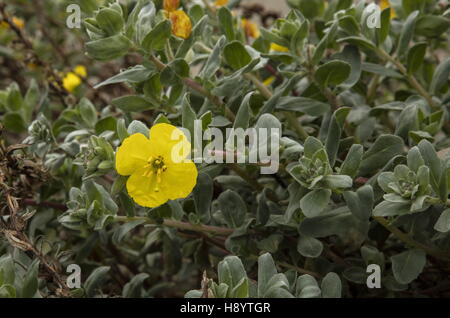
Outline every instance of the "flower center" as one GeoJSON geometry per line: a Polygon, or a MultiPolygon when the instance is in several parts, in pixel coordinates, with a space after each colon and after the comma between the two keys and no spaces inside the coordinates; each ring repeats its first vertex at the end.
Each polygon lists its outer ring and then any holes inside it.
{"type": "Polygon", "coordinates": [[[167,170],[167,166],[164,163],[164,158],[161,156],[156,157],[156,158],[151,156],[147,161],[147,164],[143,167],[147,170],[143,173],[145,177],[150,177],[154,174],[156,177],[156,185],[154,189],[155,193],[159,191],[159,185],[161,182],[161,174],[167,170]]]}

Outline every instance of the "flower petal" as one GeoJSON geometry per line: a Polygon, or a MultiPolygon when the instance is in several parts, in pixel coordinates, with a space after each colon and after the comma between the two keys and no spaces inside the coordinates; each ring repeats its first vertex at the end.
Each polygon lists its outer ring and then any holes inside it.
{"type": "Polygon", "coordinates": [[[149,177],[144,176],[144,169],[139,169],[134,172],[128,179],[126,185],[128,193],[133,200],[138,204],[145,207],[156,207],[161,205],[168,201],[169,199],[164,191],[155,191],[157,185],[155,176],[149,177]]]}
{"type": "Polygon", "coordinates": [[[125,138],[122,144],[118,149],[116,153],[116,168],[117,172],[121,175],[130,175],[138,169],[144,166],[147,162],[152,153],[152,146],[149,139],[146,138],[143,134],[137,133],[125,138]]]}
{"type": "Polygon", "coordinates": [[[154,152],[163,157],[166,164],[181,162],[190,154],[191,146],[183,131],[172,125],[164,123],[160,123],[153,126],[150,130],[150,137],[151,147],[154,152]]]}
{"type": "Polygon", "coordinates": [[[166,171],[162,174],[161,190],[167,195],[170,200],[174,200],[180,198],[184,198],[188,196],[192,191],[197,182],[197,178],[198,174],[196,166],[191,160],[186,160],[182,163],[169,164],[166,171]]]}

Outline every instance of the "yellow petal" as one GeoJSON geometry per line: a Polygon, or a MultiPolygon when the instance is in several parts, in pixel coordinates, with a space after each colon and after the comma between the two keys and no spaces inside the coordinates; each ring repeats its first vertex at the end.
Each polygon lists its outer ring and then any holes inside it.
{"type": "Polygon", "coordinates": [[[86,68],[82,65],[78,65],[73,69],[74,73],[81,77],[83,77],[83,78],[87,76],[87,72],[86,68]]]}
{"type": "Polygon", "coordinates": [[[275,43],[271,43],[270,48],[270,50],[274,51],[283,52],[287,52],[290,50],[286,47],[282,46],[275,43]]]}
{"type": "Polygon", "coordinates": [[[191,145],[186,137],[182,131],[176,127],[172,125],[164,123],[160,123],[153,126],[150,130],[150,137],[151,147],[156,156],[162,156],[166,164],[176,162],[180,162],[189,155],[191,149],[191,145]]]}
{"type": "Polygon", "coordinates": [[[168,12],[176,11],[180,4],[180,1],[178,0],[164,0],[163,5],[164,11],[165,9],[168,12]]]}
{"type": "Polygon", "coordinates": [[[159,206],[163,204],[169,200],[167,194],[163,191],[156,191],[157,185],[155,176],[149,177],[144,176],[144,169],[138,169],[128,178],[126,186],[127,187],[127,191],[131,198],[138,204],[145,207],[151,207],[151,208],[159,206]]]}
{"type": "Polygon", "coordinates": [[[268,86],[272,84],[275,80],[276,79],[275,76],[272,76],[268,77],[268,78],[264,80],[263,84],[266,86],[268,86]]]}
{"type": "Polygon", "coordinates": [[[170,200],[187,197],[192,191],[196,184],[197,180],[198,172],[195,164],[191,160],[187,160],[183,163],[167,164],[167,170],[162,174],[161,190],[167,195],[170,200]]]}
{"type": "Polygon", "coordinates": [[[18,29],[23,29],[25,27],[25,23],[24,20],[16,17],[14,17],[13,16],[12,21],[16,27],[20,28],[18,29]]]}
{"type": "Polygon", "coordinates": [[[146,165],[148,160],[152,154],[152,147],[149,139],[142,134],[138,133],[125,138],[122,144],[118,149],[116,153],[116,169],[119,174],[124,176],[131,175],[137,170],[141,168],[146,165]]]}
{"type": "Polygon", "coordinates": [[[247,37],[256,38],[257,38],[260,36],[260,32],[258,27],[255,22],[250,21],[247,19],[242,19],[242,25],[245,33],[247,37]]]}
{"type": "Polygon", "coordinates": [[[172,23],[172,33],[176,36],[185,39],[189,38],[190,35],[192,30],[192,25],[191,21],[189,17],[184,11],[180,10],[175,10],[177,11],[170,12],[169,16],[172,23]]]}
{"type": "Polygon", "coordinates": [[[79,76],[72,72],[70,72],[66,74],[66,75],[63,79],[63,86],[68,92],[72,92],[81,84],[81,80],[79,76]]]}
{"type": "Polygon", "coordinates": [[[216,0],[215,3],[216,6],[218,7],[223,6],[228,4],[228,0],[216,0]]]}
{"type": "Polygon", "coordinates": [[[391,7],[390,2],[389,0],[381,0],[379,4],[380,5],[380,9],[383,10],[389,7],[390,7],[390,18],[392,19],[397,17],[395,10],[391,7]]]}

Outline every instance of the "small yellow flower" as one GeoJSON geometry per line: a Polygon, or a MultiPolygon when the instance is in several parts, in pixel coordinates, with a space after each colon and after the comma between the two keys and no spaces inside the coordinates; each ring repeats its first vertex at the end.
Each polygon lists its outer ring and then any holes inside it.
{"type": "Polygon", "coordinates": [[[73,70],[72,72],[68,72],[63,78],[62,83],[63,81],[63,86],[67,91],[71,93],[72,92],[79,86],[80,86],[82,82],[82,78],[84,78],[87,76],[87,72],[86,68],[82,65],[77,65],[73,70]]]}
{"type": "Polygon", "coordinates": [[[119,174],[125,176],[130,176],[127,181],[126,186],[128,193],[133,199],[138,204],[145,207],[156,207],[161,205],[170,200],[187,197],[192,191],[196,183],[198,173],[195,164],[190,160],[186,158],[190,151],[191,146],[187,139],[181,130],[169,124],[161,123],[153,126],[150,130],[150,140],[141,133],[134,134],[126,138],[118,149],[116,155],[116,169],[119,174]]]}
{"type": "Polygon", "coordinates": [[[175,10],[177,11],[170,12],[169,17],[172,23],[172,33],[176,36],[185,39],[189,38],[190,35],[192,30],[192,25],[191,21],[189,17],[184,11],[180,10],[175,10]]]}
{"type": "Polygon", "coordinates": [[[258,27],[257,24],[244,18],[243,20],[242,18],[242,26],[247,37],[254,38],[256,39],[257,38],[260,36],[260,32],[258,27]]]}
{"type": "Polygon", "coordinates": [[[83,78],[85,78],[87,76],[87,72],[86,68],[82,65],[77,65],[73,70],[74,73],[83,78]]]}
{"type": "Polygon", "coordinates": [[[13,16],[12,21],[16,27],[20,28],[18,29],[23,29],[25,27],[25,23],[24,20],[16,17],[14,17],[13,16]]]}
{"type": "Polygon", "coordinates": [[[168,12],[172,12],[178,9],[179,5],[180,5],[180,1],[178,0],[164,0],[163,5],[164,10],[166,10],[168,12]]]}
{"type": "Polygon", "coordinates": [[[82,82],[81,78],[76,74],[72,72],[68,72],[64,77],[62,81],[63,83],[63,87],[69,92],[73,92],[82,82]]]}
{"type": "Polygon", "coordinates": [[[390,2],[389,0],[380,0],[380,6],[381,10],[383,10],[389,7],[390,7],[390,18],[393,19],[397,17],[395,10],[391,7],[390,2]]]}
{"type": "Polygon", "coordinates": [[[271,43],[270,48],[271,51],[283,52],[287,52],[290,50],[286,47],[282,46],[275,43],[271,43]]]}
{"type": "Polygon", "coordinates": [[[216,0],[215,3],[216,6],[219,7],[227,5],[229,1],[227,0],[216,0]]]}

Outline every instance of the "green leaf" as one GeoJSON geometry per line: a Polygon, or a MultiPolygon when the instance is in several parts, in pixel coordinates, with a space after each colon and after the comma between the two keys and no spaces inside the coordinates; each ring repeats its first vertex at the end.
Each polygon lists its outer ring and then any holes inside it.
{"type": "Polygon", "coordinates": [[[8,95],[6,103],[6,105],[9,109],[13,111],[17,111],[21,109],[23,106],[23,98],[21,94],[20,89],[16,82],[14,83],[9,86],[8,93],[8,95]]]}
{"type": "Polygon", "coordinates": [[[334,85],[338,85],[345,81],[349,76],[351,71],[351,67],[348,63],[341,61],[337,60],[333,60],[326,63],[320,66],[317,70],[315,74],[315,78],[319,84],[323,87],[334,85]]]}
{"type": "Polygon", "coordinates": [[[97,89],[101,87],[112,84],[127,82],[132,83],[138,83],[144,81],[149,77],[153,70],[148,69],[141,65],[137,65],[130,68],[118,74],[113,76],[102,82],[98,84],[93,88],[97,89]]]}
{"type": "Polygon", "coordinates": [[[149,99],[145,97],[137,95],[130,95],[126,96],[123,96],[112,100],[111,104],[116,107],[117,107],[123,111],[128,112],[139,112],[151,109],[155,107],[149,99]]]}
{"type": "Polygon", "coordinates": [[[17,113],[8,113],[4,115],[2,120],[4,128],[9,131],[13,132],[20,133],[26,130],[26,124],[21,116],[17,113]]]}
{"type": "Polygon", "coordinates": [[[114,35],[120,32],[124,26],[124,21],[122,15],[117,11],[110,8],[103,8],[97,13],[95,18],[98,25],[108,36],[114,35]]]}
{"type": "Polygon", "coordinates": [[[149,130],[147,126],[142,122],[137,120],[133,120],[128,127],[127,131],[129,135],[135,134],[136,133],[140,133],[149,138],[149,130]]]}
{"type": "Polygon", "coordinates": [[[201,221],[205,224],[209,222],[210,218],[210,208],[213,196],[213,181],[209,175],[205,173],[199,173],[197,179],[197,183],[193,191],[195,207],[197,213],[200,217],[201,221]]]}
{"type": "Polygon", "coordinates": [[[33,262],[28,269],[27,273],[25,275],[22,286],[21,295],[22,298],[30,298],[34,297],[38,290],[38,278],[39,260],[38,260],[33,261],[33,262]]]}
{"type": "Polygon", "coordinates": [[[339,277],[336,273],[332,272],[330,272],[323,278],[321,283],[322,297],[325,298],[341,298],[342,289],[342,285],[341,281],[339,277]]]}
{"type": "Polygon", "coordinates": [[[377,38],[377,44],[379,45],[383,44],[388,36],[390,31],[391,17],[391,12],[392,8],[388,7],[381,12],[380,19],[380,26],[381,27],[376,30],[377,38]]]}
{"type": "Polygon", "coordinates": [[[230,10],[225,6],[222,6],[218,11],[218,18],[220,27],[223,33],[226,37],[229,42],[235,40],[235,34],[233,24],[233,17],[230,10]]]}
{"type": "Polygon", "coordinates": [[[362,70],[361,55],[357,47],[352,45],[345,45],[344,49],[340,55],[339,54],[339,59],[347,63],[351,66],[351,71],[349,77],[341,85],[342,88],[348,89],[352,87],[359,81],[361,74],[362,70]]]}
{"type": "Polygon", "coordinates": [[[93,104],[86,98],[82,98],[78,105],[78,107],[81,117],[88,127],[94,127],[97,120],[97,112],[93,104]]]}
{"type": "Polygon", "coordinates": [[[330,110],[330,105],[310,98],[302,97],[286,96],[280,98],[276,104],[276,109],[278,110],[295,111],[304,113],[311,116],[321,116],[326,113],[330,110]]]}
{"type": "Polygon", "coordinates": [[[268,284],[271,278],[277,274],[277,269],[276,269],[274,261],[272,257],[268,252],[258,257],[258,296],[262,298],[268,288],[268,284]]]}
{"type": "Polygon", "coordinates": [[[417,20],[415,30],[416,28],[416,34],[424,36],[428,38],[437,38],[449,29],[450,25],[450,20],[444,17],[437,15],[421,15],[417,20]]]}
{"type": "Polygon", "coordinates": [[[145,220],[140,219],[140,220],[131,221],[124,224],[117,228],[114,232],[112,236],[112,240],[115,245],[120,245],[121,241],[122,242],[126,235],[128,233],[138,226],[146,222],[145,221],[145,220]]]}
{"type": "Polygon", "coordinates": [[[220,68],[221,60],[221,53],[226,42],[226,38],[222,35],[216,43],[211,54],[210,54],[199,75],[202,79],[209,79],[214,76],[219,69],[220,68]]]}
{"type": "Polygon", "coordinates": [[[40,94],[39,87],[35,79],[31,79],[30,85],[26,93],[24,100],[24,118],[26,122],[30,121],[34,110],[39,108],[40,104],[40,94]]]}
{"type": "Polygon", "coordinates": [[[354,45],[362,49],[374,51],[376,47],[375,44],[368,40],[368,39],[356,36],[349,36],[351,37],[347,37],[339,39],[335,42],[339,43],[346,42],[350,44],[354,45]]]}
{"type": "Polygon", "coordinates": [[[250,55],[242,43],[237,41],[233,41],[225,46],[223,51],[224,57],[228,65],[230,65],[234,70],[238,70],[244,67],[250,63],[252,59],[250,55]]]}
{"type": "Polygon", "coordinates": [[[437,155],[435,150],[433,146],[430,142],[426,140],[422,140],[418,145],[419,150],[422,157],[426,164],[430,169],[430,183],[435,191],[439,193],[441,175],[442,173],[442,168],[441,161],[437,155]]]}
{"type": "Polygon", "coordinates": [[[404,145],[403,141],[400,137],[391,135],[380,135],[372,146],[363,156],[359,172],[360,175],[369,175],[376,170],[381,168],[390,160],[395,156],[402,153],[404,145]]]}
{"type": "Polygon", "coordinates": [[[102,61],[106,61],[116,59],[125,55],[130,47],[130,42],[124,35],[119,34],[107,38],[96,40],[86,43],[86,49],[89,56],[96,60],[102,61]]]}
{"type": "Polygon", "coordinates": [[[353,144],[348,153],[344,161],[341,166],[340,173],[344,175],[347,175],[353,178],[356,176],[360,166],[362,160],[364,149],[363,151],[363,146],[358,144],[353,144]]]}
{"type": "Polygon", "coordinates": [[[327,152],[330,164],[333,168],[336,158],[339,147],[341,135],[345,121],[351,109],[350,107],[341,107],[335,111],[332,116],[330,120],[325,148],[327,152]]]}
{"type": "Polygon", "coordinates": [[[194,137],[194,122],[197,118],[197,116],[195,112],[190,105],[189,96],[187,93],[183,98],[182,109],[181,108],[182,120],[182,124],[183,128],[185,128],[189,131],[191,138],[192,141],[194,137]]]}
{"type": "Polygon", "coordinates": [[[93,270],[93,271],[86,280],[84,284],[85,294],[86,292],[87,297],[92,297],[97,293],[97,289],[100,289],[104,282],[106,281],[108,272],[110,268],[109,266],[101,266],[93,270]]]}
{"type": "Polygon", "coordinates": [[[441,214],[439,218],[435,224],[434,227],[435,230],[444,233],[450,231],[450,209],[445,209],[441,214]]]}
{"type": "Polygon", "coordinates": [[[407,69],[409,74],[415,73],[423,63],[426,52],[427,47],[427,43],[425,42],[421,42],[416,44],[408,50],[407,61],[407,69]]]}
{"type": "Polygon", "coordinates": [[[236,118],[234,122],[233,127],[234,129],[241,128],[245,129],[248,128],[250,117],[250,100],[254,92],[250,92],[244,97],[236,115],[236,118]]]}
{"type": "Polygon", "coordinates": [[[243,225],[245,221],[247,210],[246,206],[242,198],[235,192],[231,190],[227,190],[221,193],[217,200],[219,204],[220,209],[223,215],[225,220],[229,226],[233,228],[237,228],[243,225]]]}
{"type": "Polygon", "coordinates": [[[321,291],[319,287],[317,282],[314,277],[308,274],[306,274],[298,277],[296,284],[296,297],[299,298],[319,298],[321,295],[321,291]]]}
{"type": "Polygon", "coordinates": [[[142,289],[144,281],[150,276],[146,273],[141,273],[136,275],[123,287],[122,296],[125,298],[141,298],[142,294],[142,289]]]}
{"type": "Polygon", "coordinates": [[[411,249],[409,250],[391,257],[392,267],[393,273],[395,278],[399,283],[404,284],[408,284],[415,280],[419,275],[422,271],[426,263],[426,255],[424,251],[416,249],[411,249]]]}
{"type": "Polygon", "coordinates": [[[318,240],[312,237],[301,235],[298,240],[297,245],[297,250],[302,256],[306,257],[315,258],[320,256],[323,250],[323,245],[320,240],[318,240]]]}
{"type": "MultiPolygon", "coordinates": [[[[246,272],[241,260],[236,256],[227,256],[219,263],[218,268],[218,278],[219,284],[225,284],[230,287],[229,290],[230,291],[234,288],[239,286],[242,284],[242,280],[248,280],[246,272]]],[[[242,296],[246,293],[241,290],[238,292],[242,296]]],[[[230,297],[234,296],[228,295],[230,297]]],[[[247,294],[248,296],[248,289],[247,294]]]]}
{"type": "Polygon", "coordinates": [[[404,203],[398,202],[383,201],[377,205],[374,209],[373,212],[373,216],[385,217],[388,216],[395,216],[409,213],[411,204],[408,202],[404,203]]]}
{"type": "Polygon", "coordinates": [[[158,51],[164,49],[166,43],[171,36],[172,28],[170,20],[163,20],[158,24],[147,34],[143,40],[141,45],[144,50],[150,52],[154,50],[158,51]]]}
{"type": "Polygon", "coordinates": [[[432,78],[432,81],[430,85],[430,90],[432,94],[437,94],[444,86],[447,82],[449,78],[450,74],[450,57],[440,63],[436,69],[432,78]]]}
{"type": "Polygon", "coordinates": [[[317,189],[310,192],[303,197],[300,201],[300,207],[303,213],[307,217],[315,217],[321,214],[325,209],[328,205],[331,195],[331,190],[327,189],[317,189]]]}
{"type": "Polygon", "coordinates": [[[343,195],[348,207],[354,216],[363,221],[368,220],[372,213],[373,206],[374,202],[374,195],[373,191],[372,186],[368,185],[364,185],[355,192],[350,191],[346,191],[343,195]]]}
{"type": "Polygon", "coordinates": [[[403,25],[403,27],[400,35],[397,49],[397,53],[400,57],[406,54],[409,44],[412,39],[414,35],[415,30],[416,20],[419,14],[419,11],[413,11],[408,17],[403,25]]]}

